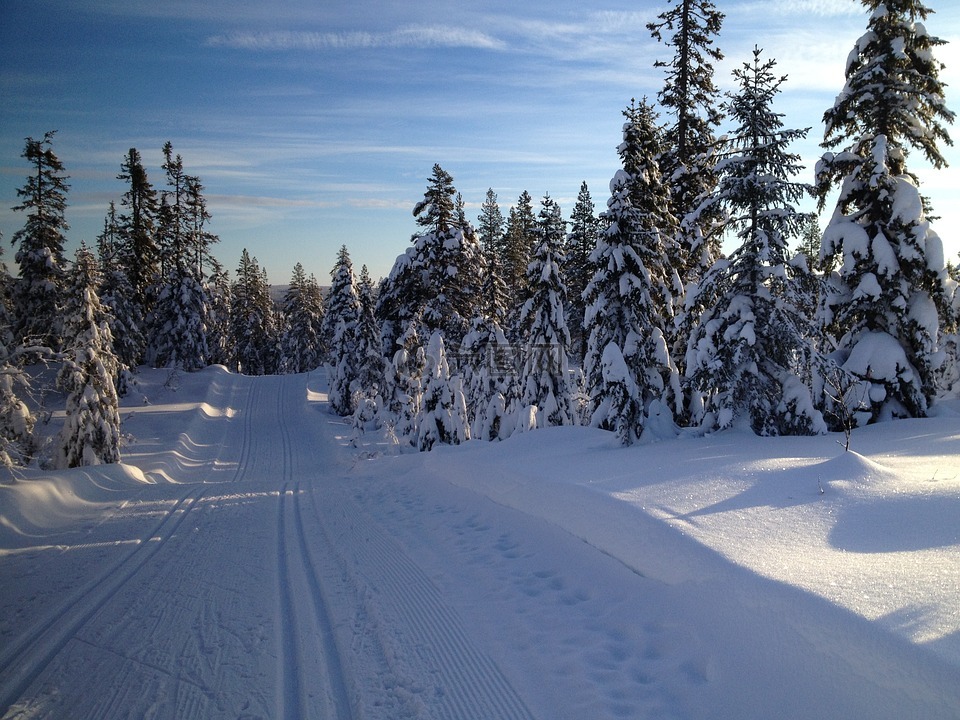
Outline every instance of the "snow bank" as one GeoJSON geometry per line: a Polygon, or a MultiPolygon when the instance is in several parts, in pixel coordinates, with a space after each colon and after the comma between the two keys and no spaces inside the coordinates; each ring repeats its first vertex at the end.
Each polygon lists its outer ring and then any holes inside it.
{"type": "Polygon", "coordinates": [[[51,474],[41,474],[37,471],[22,471],[17,481],[11,484],[0,484],[0,550],[36,545],[39,539],[68,527],[84,524],[121,505],[129,499],[131,490],[150,482],[138,468],[123,463],[87,469],[66,470],[51,474]]]}

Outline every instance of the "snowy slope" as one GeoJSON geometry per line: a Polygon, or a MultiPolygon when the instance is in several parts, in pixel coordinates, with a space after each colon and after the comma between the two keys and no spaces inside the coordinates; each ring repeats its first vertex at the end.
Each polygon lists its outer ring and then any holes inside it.
{"type": "Polygon", "coordinates": [[[830,438],[759,439],[739,431],[622,449],[609,434],[589,429],[545,429],[496,444],[476,442],[423,454],[400,454],[370,435],[351,447],[348,427],[327,413],[322,375],[247,378],[215,368],[181,377],[179,389],[164,387],[165,373],[144,372],[143,397],[127,400],[124,430],[132,435],[121,466],[54,473],[28,472],[0,489],[0,717],[307,718],[960,718],[960,419],[956,415],[879,425],[856,432],[850,454],[830,438]]]}

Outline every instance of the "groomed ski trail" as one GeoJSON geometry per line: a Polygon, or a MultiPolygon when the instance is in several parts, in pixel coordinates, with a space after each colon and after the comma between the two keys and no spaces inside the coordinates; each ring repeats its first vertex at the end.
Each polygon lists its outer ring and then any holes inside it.
{"type": "MultiPolygon", "coordinates": [[[[86,580],[45,606],[0,649],[0,718],[70,717],[79,720],[119,717],[184,718],[321,718],[332,720],[492,717],[515,720],[534,718],[503,672],[472,640],[465,624],[414,560],[349,495],[353,459],[336,436],[347,428],[308,392],[309,376],[249,377],[217,373],[205,400],[192,409],[176,406],[185,419],[170,449],[153,453],[141,467],[158,484],[131,490],[130,498],[90,532],[86,546],[103,549],[94,559],[74,545],[43,557],[40,566],[52,577],[82,556],[86,580]]],[[[142,411],[145,428],[156,409],[142,411]]]]}

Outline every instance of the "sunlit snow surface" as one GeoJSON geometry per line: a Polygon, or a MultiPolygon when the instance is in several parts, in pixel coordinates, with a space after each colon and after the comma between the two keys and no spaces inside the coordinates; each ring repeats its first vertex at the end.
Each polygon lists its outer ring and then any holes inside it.
{"type": "Polygon", "coordinates": [[[246,378],[213,368],[169,382],[165,372],[143,371],[139,392],[126,399],[124,465],[50,473],[30,469],[0,485],[0,717],[315,718],[960,718],[960,417],[948,402],[931,419],[886,423],[855,431],[849,454],[832,437],[761,439],[741,430],[620,449],[609,433],[583,428],[540,429],[500,443],[473,442],[424,454],[404,453],[374,433],[352,441],[350,427],[326,412],[324,375],[246,378]]]}

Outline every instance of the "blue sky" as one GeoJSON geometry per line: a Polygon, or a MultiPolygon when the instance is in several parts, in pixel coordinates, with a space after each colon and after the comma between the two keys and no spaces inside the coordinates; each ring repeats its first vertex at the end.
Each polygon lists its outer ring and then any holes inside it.
{"type": "MultiPolygon", "coordinates": [[[[201,176],[220,243],[214,253],[232,272],[244,247],[257,257],[275,284],[286,283],[297,260],[325,283],[339,246],[346,243],[357,267],[367,263],[374,277],[385,275],[416,229],[411,210],[423,193],[434,162],[450,172],[474,218],[489,186],[497,192],[504,215],[524,189],[538,201],[548,191],[568,216],[582,181],[587,181],[599,211],[606,203],[609,180],[617,168],[622,112],[632,97],[654,99],[663,79],[653,61],[669,58],[666,48],[652,40],[644,25],[667,7],[666,0],[577,2],[570,0],[486,1],[420,0],[416,3],[328,0],[1,0],[0,5],[0,222],[6,263],[15,271],[10,237],[23,223],[22,214],[10,211],[28,170],[21,156],[25,138],[56,128],[55,150],[71,176],[68,212],[70,251],[83,239],[93,244],[111,199],[118,201],[126,188],[115,178],[127,148],[139,148],[155,187],[162,185],[161,146],[170,139],[189,173],[201,176]]],[[[844,59],[866,26],[867,12],[854,0],[716,0],[726,19],[717,44],[727,57],[716,72],[719,85],[732,88],[730,70],[748,59],[755,43],[789,76],[778,106],[788,127],[811,127],[809,139],[793,148],[804,156],[810,181],[822,136],[821,117],[843,85],[844,59]]],[[[942,218],[936,225],[951,259],[960,251],[960,151],[949,148],[950,170],[932,171],[916,155],[911,164],[942,218]]],[[[927,22],[930,32],[951,42],[937,54],[945,64],[950,108],[960,110],[960,3],[928,0],[937,12],[927,22]]]]}

